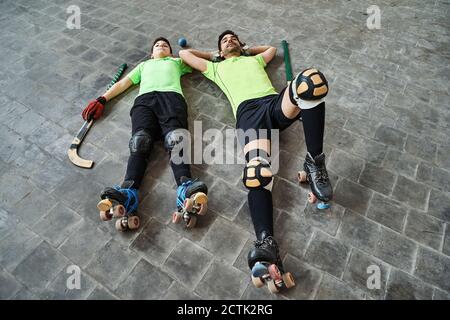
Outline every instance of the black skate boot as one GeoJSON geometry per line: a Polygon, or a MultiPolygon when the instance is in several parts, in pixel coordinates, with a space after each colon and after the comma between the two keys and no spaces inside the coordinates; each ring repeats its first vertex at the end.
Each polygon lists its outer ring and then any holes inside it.
{"type": "Polygon", "coordinates": [[[263,233],[262,238],[264,240],[255,240],[254,247],[248,254],[248,264],[251,271],[252,281],[255,287],[259,288],[263,286],[266,281],[268,283],[268,287],[271,293],[277,293],[283,288],[290,288],[296,285],[293,277],[290,272],[285,273],[279,253],[277,242],[272,236],[263,233]]]}
{"type": "Polygon", "coordinates": [[[315,203],[318,199],[320,200],[316,207],[319,209],[327,209],[331,206],[328,202],[332,199],[333,193],[332,187],[329,179],[325,164],[325,156],[323,153],[317,156],[313,159],[309,152],[308,152],[305,159],[304,168],[305,171],[300,171],[298,174],[298,178],[299,182],[309,182],[311,190],[308,196],[308,201],[311,203],[315,203]]]}
{"type": "Polygon", "coordinates": [[[192,180],[186,177],[182,177],[180,180],[182,184],[177,188],[177,211],[172,214],[172,223],[178,223],[182,220],[185,220],[187,228],[192,228],[195,226],[197,219],[197,215],[202,215],[206,214],[208,197],[207,196],[208,190],[206,184],[197,179],[192,180]]]}
{"type": "Polygon", "coordinates": [[[108,187],[103,190],[100,196],[102,200],[97,205],[97,207],[100,211],[100,218],[104,221],[111,220],[113,217],[118,218],[115,225],[117,230],[122,231],[130,229],[137,229],[139,226],[139,217],[134,215],[138,206],[138,198],[137,189],[133,188],[129,188],[133,185],[133,181],[124,181],[121,186],[108,187]]]}

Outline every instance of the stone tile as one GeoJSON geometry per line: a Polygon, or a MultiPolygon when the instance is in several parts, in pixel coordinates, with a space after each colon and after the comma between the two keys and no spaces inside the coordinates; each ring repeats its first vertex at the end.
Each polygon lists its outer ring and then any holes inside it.
{"type": "Polygon", "coordinates": [[[433,292],[433,288],[422,281],[410,275],[399,270],[393,269],[390,275],[386,290],[386,300],[431,300],[433,292]]]}
{"type": "Polygon", "coordinates": [[[14,232],[14,231],[17,227],[18,222],[19,222],[14,215],[7,211],[1,208],[0,209],[0,240],[7,237],[9,234],[14,232]]]}
{"type": "Polygon", "coordinates": [[[354,154],[365,159],[366,160],[375,164],[380,166],[383,161],[386,153],[387,146],[369,139],[358,139],[355,143],[351,151],[354,154]]]}
{"type": "Polygon", "coordinates": [[[338,231],[337,237],[342,240],[346,243],[350,244],[355,247],[367,252],[372,253],[376,246],[379,240],[381,227],[377,224],[366,218],[356,213],[346,209],[342,222],[338,231]]]}
{"type": "MultiPolygon", "coordinates": [[[[250,272],[250,270],[248,266],[248,261],[247,256],[250,251],[254,246],[254,242],[257,238],[250,238],[252,239],[248,239],[244,246],[239,255],[233,264],[233,266],[246,273],[250,272]]],[[[284,254],[280,251],[280,255],[284,254]]]]}
{"type": "Polygon", "coordinates": [[[422,209],[426,209],[427,199],[428,199],[429,189],[424,185],[411,180],[402,176],[398,176],[398,178],[392,194],[395,199],[401,202],[404,202],[412,207],[422,209]]]}
{"type": "Polygon", "coordinates": [[[295,283],[296,283],[295,287],[288,289],[280,294],[289,299],[298,300],[313,299],[318,289],[322,275],[321,276],[321,272],[311,266],[296,258],[289,254],[288,253],[283,261],[283,265],[286,272],[290,272],[294,278],[295,283]]]}
{"type": "Polygon", "coordinates": [[[70,277],[74,275],[73,270],[68,267],[63,269],[48,287],[48,291],[42,298],[53,300],[79,300],[86,299],[91,293],[94,290],[95,284],[91,278],[85,273],[81,270],[80,277],[80,288],[78,289],[76,288],[70,289],[67,284],[74,284],[73,280],[70,277]]]}
{"type": "Polygon", "coordinates": [[[146,225],[142,231],[130,246],[130,248],[140,253],[149,261],[155,265],[162,265],[169,255],[170,253],[180,240],[181,236],[163,224],[152,218],[146,225]]]}
{"type": "Polygon", "coordinates": [[[201,241],[200,245],[209,251],[214,253],[216,259],[220,259],[226,262],[235,261],[245,244],[250,235],[230,222],[223,218],[219,217],[215,221],[201,241]]]}
{"type": "Polygon", "coordinates": [[[89,300],[116,300],[116,297],[115,297],[104,288],[97,286],[86,299],[89,300]]]}
{"type": "Polygon", "coordinates": [[[11,299],[12,298],[21,290],[22,286],[17,280],[4,270],[0,270],[0,284],[1,282],[0,291],[0,299],[5,300],[11,299]]]}
{"type": "Polygon", "coordinates": [[[283,212],[276,221],[274,225],[274,232],[279,245],[281,253],[285,252],[299,258],[305,254],[308,244],[312,236],[313,232],[312,227],[304,223],[299,219],[288,214],[283,212]]]}
{"type": "Polygon", "coordinates": [[[24,198],[12,209],[14,213],[21,221],[23,223],[28,226],[32,226],[42,218],[41,214],[46,215],[54,206],[58,205],[56,199],[43,190],[36,188],[24,198]],[[42,213],[37,215],[36,212],[42,213]]]}
{"type": "Polygon", "coordinates": [[[68,260],[61,254],[51,247],[48,243],[44,241],[14,269],[12,273],[17,279],[31,288],[38,288],[43,289],[55,278],[64,267],[68,265],[68,260]]]}
{"type": "Polygon", "coordinates": [[[439,168],[434,167],[432,173],[430,184],[436,188],[444,192],[450,193],[450,172],[439,168]]]}
{"type": "Polygon", "coordinates": [[[365,187],[345,179],[339,181],[335,188],[334,201],[347,208],[360,213],[364,214],[366,211],[373,192],[369,189],[365,187]]]}
{"type": "Polygon", "coordinates": [[[82,219],[79,215],[70,209],[66,207],[61,205],[57,205],[46,215],[39,220],[33,228],[34,231],[40,235],[51,244],[56,247],[57,247],[69,236],[73,233],[82,219]]]}
{"type": "Polygon", "coordinates": [[[375,139],[386,145],[394,147],[400,149],[398,150],[403,150],[403,147],[405,143],[406,138],[407,134],[403,132],[385,125],[381,125],[377,130],[375,134],[375,139]]]}
{"type": "Polygon", "coordinates": [[[365,298],[365,294],[360,291],[353,288],[347,284],[340,280],[334,277],[327,274],[324,274],[317,293],[315,297],[316,300],[362,300],[365,298]]]}
{"type": "Polygon", "coordinates": [[[164,296],[161,297],[162,300],[197,300],[201,299],[200,297],[186,288],[178,282],[177,281],[173,281],[169,288],[164,296]]]}
{"type": "Polygon", "coordinates": [[[405,235],[413,239],[422,244],[430,247],[436,250],[440,249],[441,244],[444,233],[444,223],[428,215],[422,213],[416,210],[411,210],[408,216],[406,225],[405,230],[405,235]]]}
{"type": "Polygon", "coordinates": [[[161,222],[165,224],[171,220],[172,214],[176,209],[176,190],[172,189],[164,184],[160,183],[158,185],[154,186],[150,192],[140,203],[138,209],[138,213],[142,216],[146,216],[149,218],[154,218],[161,222]]]}
{"type": "Polygon", "coordinates": [[[59,249],[66,257],[70,257],[70,259],[81,267],[85,267],[94,257],[97,253],[99,249],[104,247],[106,243],[110,241],[111,237],[99,229],[88,220],[83,219],[76,227],[75,231],[60,245],[59,249]]]}
{"type": "Polygon", "coordinates": [[[8,271],[11,272],[33,251],[41,244],[42,240],[36,234],[20,224],[19,224],[4,238],[0,242],[0,265],[8,271]]]}
{"type": "Polygon", "coordinates": [[[110,240],[106,245],[99,249],[87,266],[86,271],[93,277],[102,284],[113,290],[117,288],[118,284],[129,275],[132,269],[140,258],[136,254],[128,250],[113,240],[110,240]]]}
{"type": "Polygon", "coordinates": [[[403,270],[409,272],[413,266],[414,261],[417,250],[417,244],[402,235],[390,230],[386,228],[381,228],[380,239],[375,249],[372,254],[386,262],[403,270]]]}
{"type": "Polygon", "coordinates": [[[291,213],[295,215],[299,215],[304,209],[307,202],[307,195],[309,191],[309,187],[305,186],[301,187],[294,184],[286,181],[282,179],[275,179],[272,194],[274,207],[284,210],[291,213]]]}
{"type": "Polygon", "coordinates": [[[405,146],[405,151],[415,156],[427,161],[432,162],[435,156],[436,152],[437,146],[428,139],[420,138],[410,135],[408,135],[405,146]]]}
{"type": "Polygon", "coordinates": [[[348,246],[336,239],[329,236],[324,233],[317,231],[314,235],[308,248],[305,255],[306,261],[310,264],[339,278],[341,278],[345,267],[350,249],[348,246]]]}
{"type": "Polygon", "coordinates": [[[243,203],[247,198],[245,192],[238,190],[234,187],[222,182],[216,182],[211,188],[208,194],[209,199],[208,204],[208,208],[214,211],[224,217],[231,220],[234,219],[243,203]],[[226,195],[226,197],[222,197],[222,195],[226,195]]]}
{"type": "Polygon", "coordinates": [[[441,290],[435,288],[433,298],[433,300],[450,300],[450,294],[441,290]]]}
{"type": "Polygon", "coordinates": [[[195,289],[195,293],[205,299],[218,299],[222,300],[237,299],[241,297],[245,290],[250,280],[249,276],[241,271],[222,262],[216,261],[215,259],[202,279],[195,289]]]}
{"type": "Polygon", "coordinates": [[[327,167],[340,176],[348,179],[354,182],[357,182],[360,175],[364,167],[364,160],[361,159],[347,153],[338,149],[334,149],[330,157],[327,167]]]}
{"type": "Polygon", "coordinates": [[[343,281],[362,291],[372,298],[379,299],[383,299],[385,292],[388,275],[388,266],[381,261],[363,253],[357,250],[352,250],[351,256],[347,267],[343,277],[343,281]],[[373,268],[379,267],[380,283],[380,288],[375,288],[369,289],[368,285],[370,280],[369,277],[377,275],[368,267],[373,268]]]}
{"type": "Polygon", "coordinates": [[[318,210],[314,205],[308,205],[302,215],[300,215],[300,220],[307,224],[319,229],[329,234],[330,235],[335,236],[343,217],[345,208],[337,204],[333,204],[329,210],[318,210]]]}
{"type": "Polygon", "coordinates": [[[432,188],[430,195],[428,213],[429,214],[437,218],[450,223],[450,196],[447,194],[432,188]]]}
{"type": "Polygon", "coordinates": [[[163,270],[167,270],[174,278],[191,290],[193,290],[203,277],[209,266],[214,256],[204,249],[192,242],[186,239],[182,239],[173,250],[163,265],[163,270]]]}
{"type": "Polygon", "coordinates": [[[368,138],[373,138],[377,129],[376,122],[370,120],[365,118],[360,118],[356,116],[355,117],[349,118],[347,122],[345,123],[344,128],[350,131],[361,135],[368,138]]]}
{"type": "MultiPolygon", "coordinates": [[[[248,201],[246,201],[239,210],[237,215],[236,216],[233,220],[233,224],[234,223],[250,233],[252,237],[255,237],[255,233],[251,217],[250,209],[249,208],[248,201]]],[[[275,208],[274,213],[274,222],[275,220],[277,210],[275,208]]]]}
{"type": "Polygon", "coordinates": [[[397,150],[390,149],[387,153],[382,167],[396,173],[412,178],[416,177],[416,172],[418,169],[419,163],[419,159],[405,152],[401,152],[397,150]]]}
{"type": "Polygon", "coordinates": [[[419,250],[417,256],[417,260],[414,271],[414,275],[426,282],[438,287],[446,291],[450,291],[450,257],[440,254],[423,247],[419,247],[419,250]]]}
{"type": "Polygon", "coordinates": [[[377,222],[398,232],[402,232],[403,228],[406,218],[408,210],[399,203],[391,199],[378,194],[374,194],[372,201],[367,212],[367,217],[377,222]]]}
{"type": "Polygon", "coordinates": [[[166,274],[145,260],[141,259],[125,280],[121,283],[116,291],[118,295],[130,300],[139,300],[156,299],[164,295],[167,291],[173,280],[166,274]],[[142,285],[147,284],[149,285],[142,285]]]}
{"type": "Polygon", "coordinates": [[[369,163],[367,163],[360,177],[359,182],[360,184],[365,186],[371,189],[386,195],[389,195],[391,192],[395,183],[396,175],[389,171],[385,170],[380,167],[375,166],[369,163]]]}
{"type": "Polygon", "coordinates": [[[29,179],[21,170],[17,170],[13,168],[5,172],[0,177],[0,181],[4,187],[0,191],[0,204],[3,208],[7,209],[12,210],[17,203],[31,193],[35,186],[31,184],[29,179]],[[7,186],[14,186],[14,188],[6,187],[7,186]]]}
{"type": "Polygon", "coordinates": [[[450,170],[450,163],[449,156],[448,156],[450,153],[450,146],[446,145],[439,145],[437,151],[437,158],[436,163],[438,166],[448,170],[450,170]]]}
{"type": "Polygon", "coordinates": [[[445,237],[444,236],[443,253],[446,254],[448,256],[450,256],[450,224],[446,224],[445,237]]]}

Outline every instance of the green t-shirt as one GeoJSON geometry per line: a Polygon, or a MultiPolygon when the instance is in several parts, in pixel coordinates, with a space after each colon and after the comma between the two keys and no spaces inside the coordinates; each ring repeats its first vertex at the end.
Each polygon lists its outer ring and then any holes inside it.
{"type": "Polygon", "coordinates": [[[135,85],[140,83],[139,95],[154,91],[172,92],[176,92],[183,95],[180,82],[181,76],[187,73],[192,72],[192,68],[185,64],[180,58],[164,57],[165,58],[152,59],[142,62],[131,71],[127,76],[135,85]]]}
{"type": "Polygon", "coordinates": [[[209,79],[216,83],[226,95],[231,104],[234,116],[236,117],[237,108],[243,101],[266,96],[272,94],[277,94],[267,74],[264,69],[266,64],[261,54],[255,56],[244,56],[229,58],[219,63],[207,62],[207,69],[203,74],[209,79]]]}

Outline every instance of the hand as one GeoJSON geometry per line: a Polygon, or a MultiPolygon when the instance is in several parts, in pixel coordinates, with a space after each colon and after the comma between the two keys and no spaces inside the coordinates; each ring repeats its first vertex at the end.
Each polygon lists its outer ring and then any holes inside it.
{"type": "Polygon", "coordinates": [[[95,120],[99,119],[102,115],[105,107],[106,99],[103,95],[95,100],[90,102],[89,103],[83,111],[82,116],[84,120],[91,120],[92,118],[95,120]]]}

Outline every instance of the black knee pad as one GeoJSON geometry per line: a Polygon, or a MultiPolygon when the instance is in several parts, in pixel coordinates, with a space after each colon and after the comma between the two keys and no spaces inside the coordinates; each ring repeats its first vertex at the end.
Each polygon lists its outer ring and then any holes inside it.
{"type": "Polygon", "coordinates": [[[152,148],[153,144],[153,140],[151,136],[147,131],[143,130],[139,130],[132,136],[129,142],[130,155],[131,154],[136,154],[143,155],[147,157],[148,157],[152,148]]]}
{"type": "Polygon", "coordinates": [[[308,103],[301,103],[304,102],[313,102],[321,99],[325,97],[328,93],[328,82],[324,75],[318,69],[310,68],[303,71],[297,75],[290,85],[289,92],[290,98],[292,103],[297,105],[301,108],[305,109],[313,107],[310,106],[315,104],[308,103]]]}
{"type": "Polygon", "coordinates": [[[164,141],[164,146],[167,151],[170,152],[178,145],[184,143],[184,141],[186,137],[187,130],[183,129],[176,129],[166,134],[164,141]]]}
{"type": "Polygon", "coordinates": [[[273,183],[273,175],[270,163],[265,159],[261,157],[256,157],[258,158],[254,158],[247,163],[243,173],[243,183],[247,189],[265,189],[271,191],[273,183]]]}

